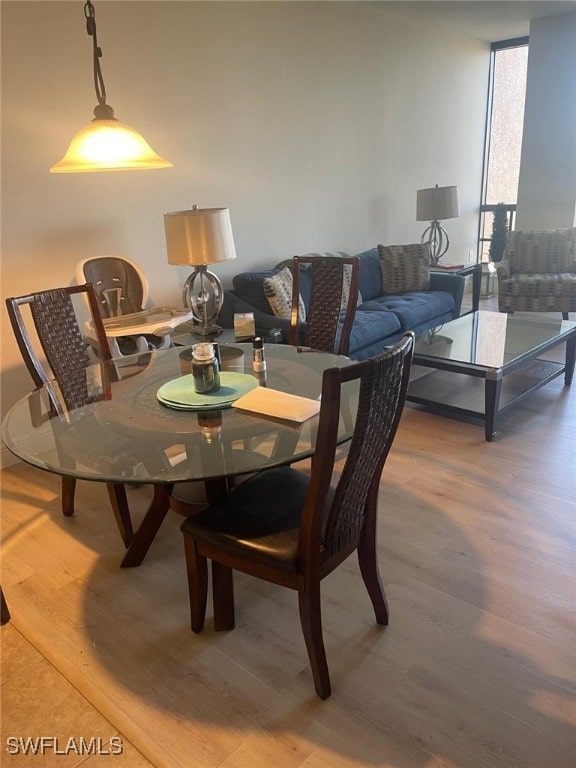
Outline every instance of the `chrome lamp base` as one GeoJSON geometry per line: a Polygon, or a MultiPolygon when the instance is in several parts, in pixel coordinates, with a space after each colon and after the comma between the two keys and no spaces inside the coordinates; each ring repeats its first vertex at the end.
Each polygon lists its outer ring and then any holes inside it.
{"type": "Polygon", "coordinates": [[[448,249],[449,245],[449,239],[446,231],[437,220],[433,220],[425,230],[421,239],[422,244],[429,242],[430,246],[430,264],[433,266],[439,263],[440,259],[444,256],[448,249]]]}
{"type": "Polygon", "coordinates": [[[183,290],[183,304],[190,309],[197,324],[193,328],[192,333],[203,338],[219,335],[223,330],[215,321],[222,307],[223,299],[223,290],[222,283],[216,275],[208,270],[207,266],[201,265],[192,272],[185,282],[183,290]]]}

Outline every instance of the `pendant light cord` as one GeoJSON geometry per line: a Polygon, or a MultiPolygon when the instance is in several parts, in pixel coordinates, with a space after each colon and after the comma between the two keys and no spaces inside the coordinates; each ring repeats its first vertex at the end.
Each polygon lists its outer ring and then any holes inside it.
{"type": "Polygon", "coordinates": [[[92,37],[93,41],[93,60],[94,84],[98,105],[94,111],[95,119],[115,119],[113,108],[106,104],[106,90],[100,64],[100,59],[102,56],[102,51],[97,42],[97,33],[95,15],[95,10],[91,0],[87,0],[84,6],[84,13],[86,20],[86,27],[88,35],[92,37]]]}

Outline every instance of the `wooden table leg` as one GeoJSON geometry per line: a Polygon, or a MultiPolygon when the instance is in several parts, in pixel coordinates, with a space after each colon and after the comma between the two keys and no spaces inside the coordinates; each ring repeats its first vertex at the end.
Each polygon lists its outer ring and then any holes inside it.
{"type": "Polygon", "coordinates": [[[121,537],[126,548],[129,548],[134,536],[131,518],[127,499],[125,485],[118,483],[107,483],[107,489],[113,512],[121,537]]]}
{"type": "Polygon", "coordinates": [[[5,624],[10,621],[10,614],[7,603],[5,599],[3,591],[0,586],[0,624],[4,625],[5,624]]]}
{"type": "Polygon", "coordinates": [[[140,566],[169,509],[169,498],[168,494],[170,486],[163,484],[155,484],[153,499],[141,524],[134,534],[121,563],[121,567],[135,567],[140,566]]]}

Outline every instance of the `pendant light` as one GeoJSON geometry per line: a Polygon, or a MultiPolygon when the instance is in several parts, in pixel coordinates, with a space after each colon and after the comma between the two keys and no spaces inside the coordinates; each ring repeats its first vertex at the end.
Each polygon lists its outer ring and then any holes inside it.
{"type": "Polygon", "coordinates": [[[132,128],[118,121],[111,106],[106,103],[106,91],[100,65],[101,50],[97,42],[95,12],[91,0],[87,0],[84,6],[87,32],[93,39],[93,53],[94,83],[98,105],[94,108],[94,119],[74,135],[63,158],[50,169],[50,173],[64,173],[147,169],[171,167],[173,164],[157,155],[143,137],[132,128]]]}

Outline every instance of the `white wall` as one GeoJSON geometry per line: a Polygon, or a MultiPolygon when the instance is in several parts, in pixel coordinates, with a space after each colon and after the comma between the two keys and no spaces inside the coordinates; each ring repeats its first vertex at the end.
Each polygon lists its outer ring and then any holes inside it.
{"type": "Polygon", "coordinates": [[[536,20],[531,22],[524,127],[519,183],[516,228],[522,230],[539,230],[570,227],[576,224],[576,12],[536,20]]]}
{"type": "MultiPolygon", "coordinates": [[[[391,13],[371,2],[280,2],[276,3],[124,2],[98,0],[95,7],[108,100],[119,119],[139,129],[157,151],[175,164],[171,170],[49,176],[48,168],[61,157],[72,134],[90,119],[96,101],[92,85],[91,38],[86,35],[82,2],[2,2],[2,292],[5,297],[73,282],[74,264],[88,255],[120,253],[139,261],[151,280],[151,303],[180,303],[180,288],[188,271],[166,264],[162,213],[192,207],[229,206],[239,259],[215,268],[226,286],[237,271],[269,265],[298,253],[329,250],[359,251],[377,245],[419,241],[424,224],[415,221],[416,189],[425,186],[458,184],[461,216],[446,223],[452,245],[446,262],[462,263],[476,244],[489,53],[488,44],[391,13]]],[[[2,301],[2,372],[4,410],[31,386],[10,333],[2,301]]]]}

